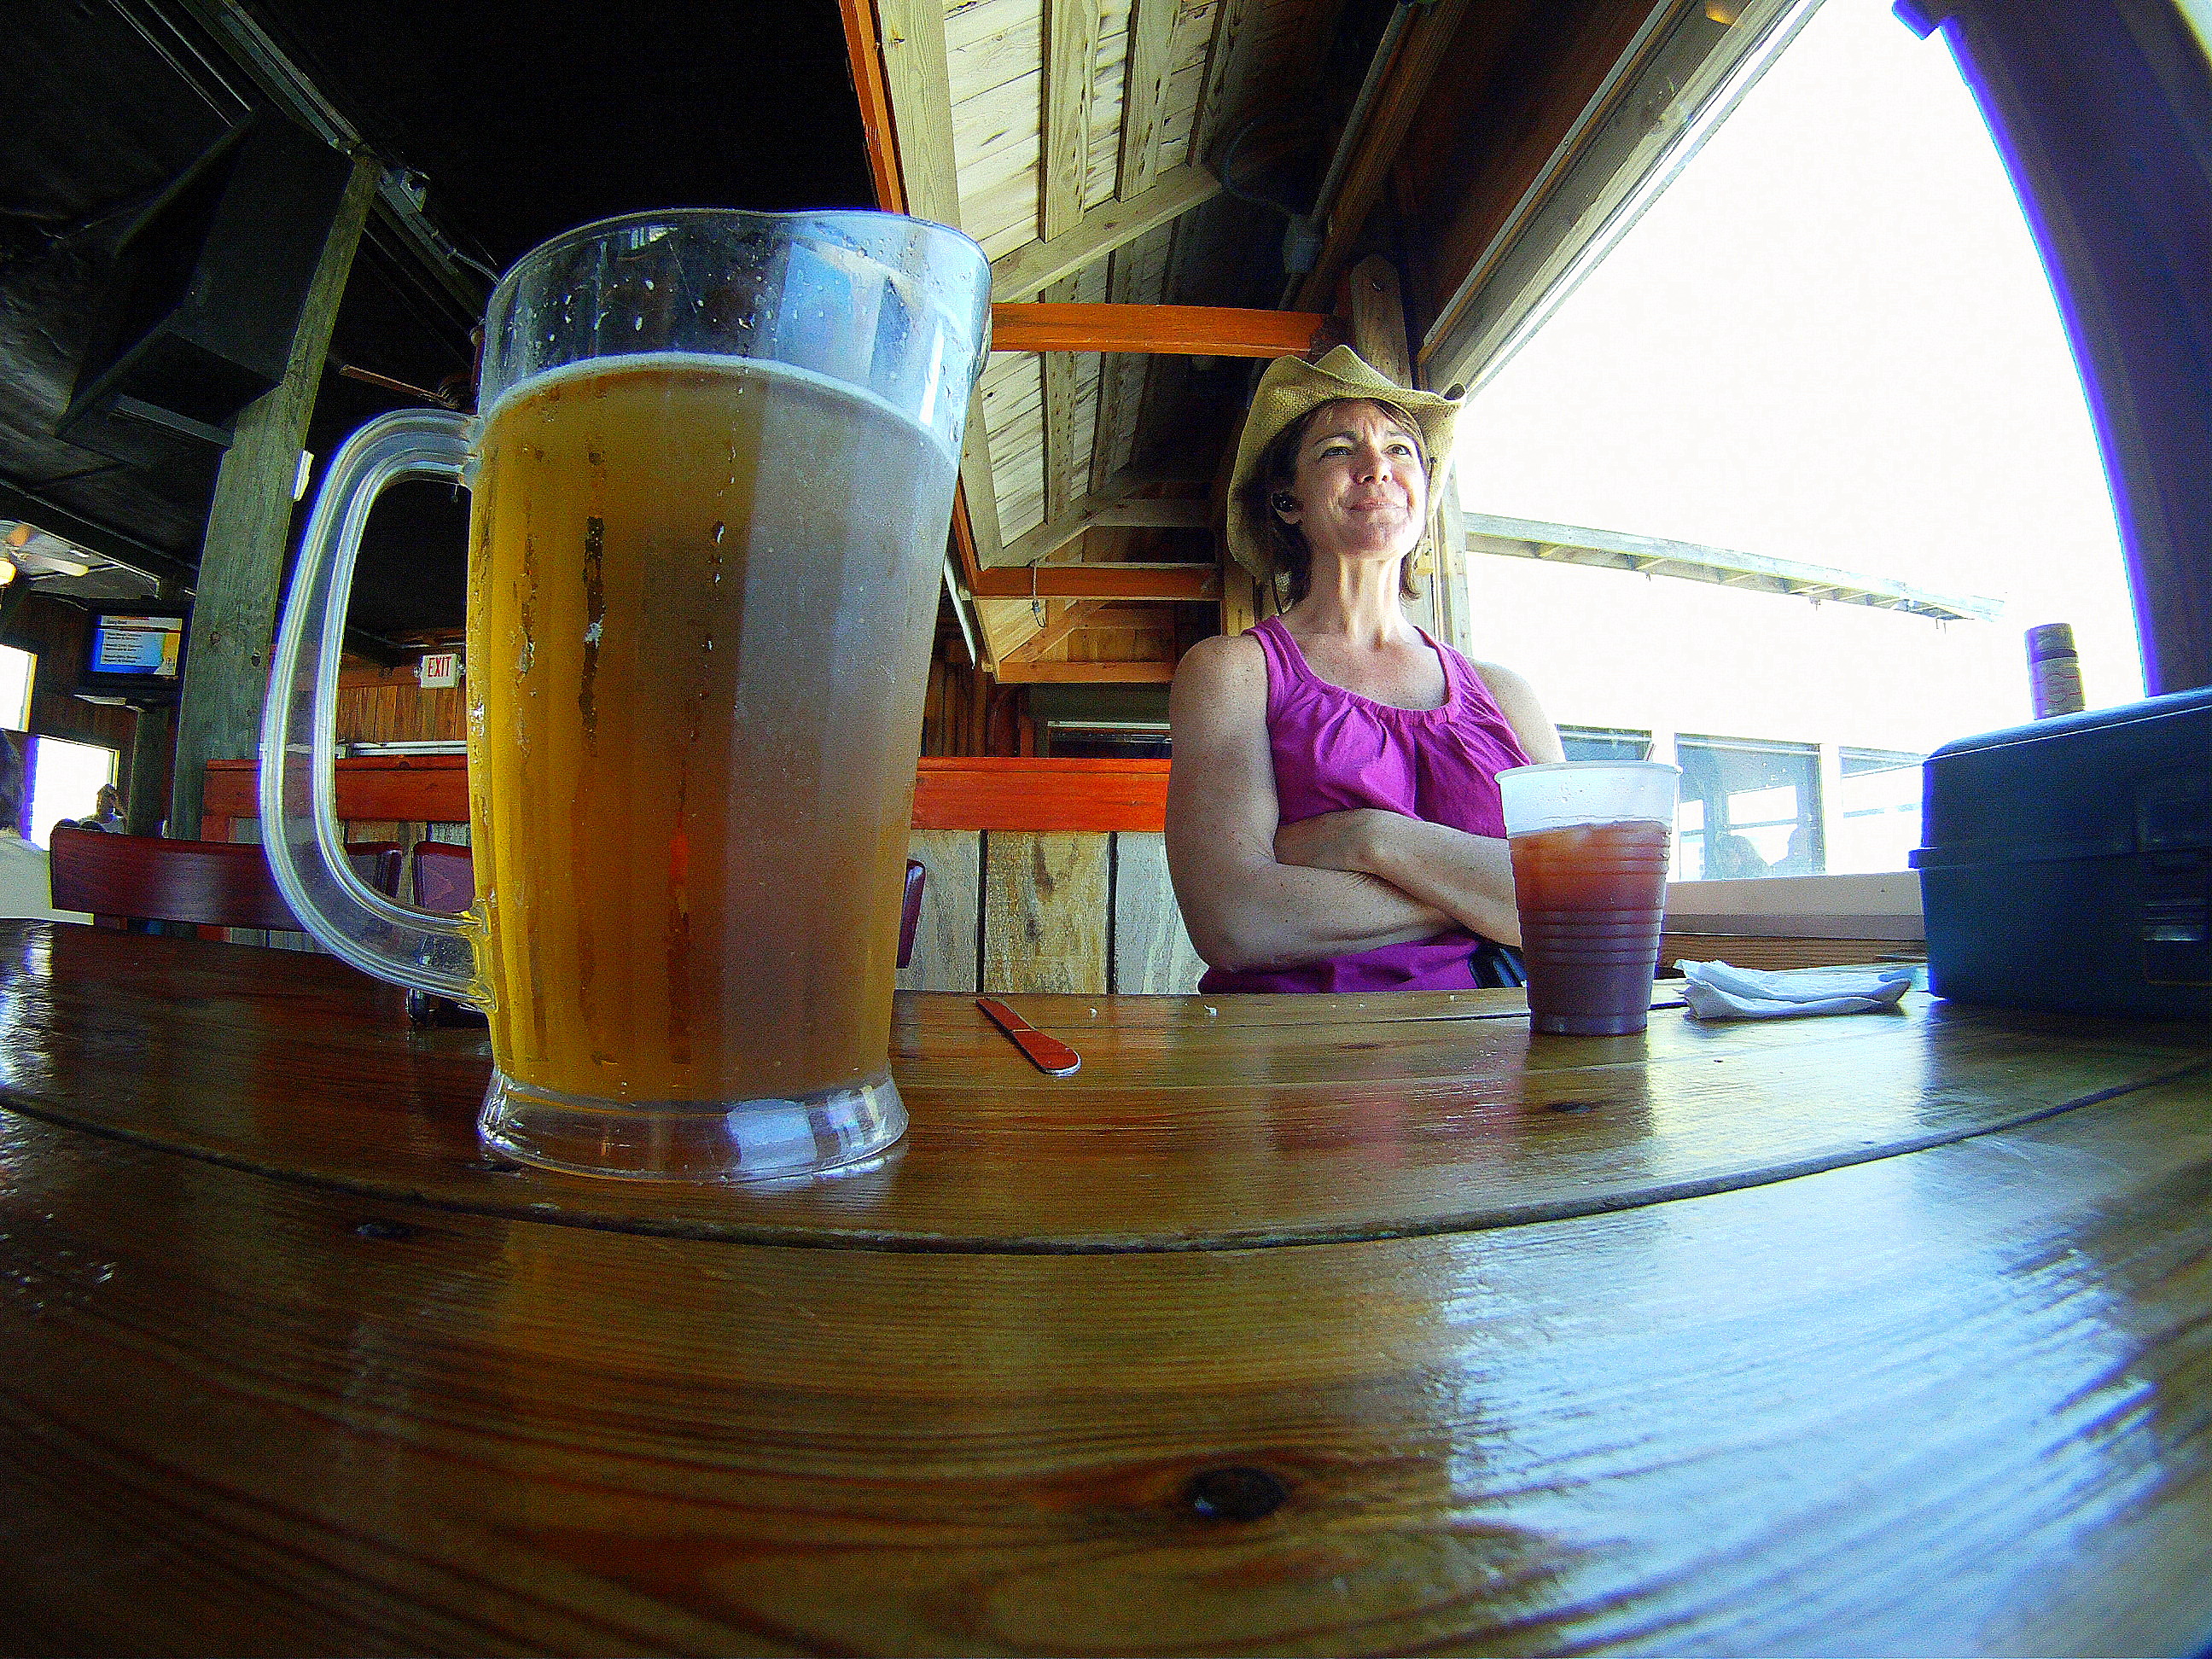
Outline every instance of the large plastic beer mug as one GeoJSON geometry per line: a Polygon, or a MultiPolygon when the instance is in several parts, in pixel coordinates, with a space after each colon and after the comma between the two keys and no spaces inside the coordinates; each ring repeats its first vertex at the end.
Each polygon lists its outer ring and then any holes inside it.
{"type": "Polygon", "coordinates": [[[496,286],[487,313],[477,416],[403,410],[362,427],[335,457],[310,521],[276,648],[259,788],[270,863],[300,920],[335,953],[369,974],[485,1007],[495,1062],[479,1127],[491,1147],[532,1164],[601,1175],[729,1181],[816,1172],[872,1157],[899,1138],[907,1120],[887,1065],[900,897],[939,584],[970,387],[988,344],[988,264],[957,231],[889,215],[684,210],[607,221],[567,233],[527,254],[496,286]],[[472,490],[465,663],[475,906],[451,918],[386,899],[351,872],[333,811],[333,707],[348,592],[363,521],[384,487],[428,476],[472,490]]]}
{"type": "Polygon", "coordinates": [[[1620,1036],[1645,1030],[1661,939],[1678,767],[1651,762],[1547,763],[1498,774],[1522,933],[1532,1027],[1536,1032],[1620,1036]]]}

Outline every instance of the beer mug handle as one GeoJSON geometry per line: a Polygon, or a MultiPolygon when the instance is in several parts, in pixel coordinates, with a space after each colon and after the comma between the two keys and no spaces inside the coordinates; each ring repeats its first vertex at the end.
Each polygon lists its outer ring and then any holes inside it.
{"type": "Polygon", "coordinates": [[[470,483],[471,420],[442,410],[406,410],[381,416],[355,432],[334,457],[306,529],[275,647],[263,724],[258,792],[265,856],[286,901],[307,931],[334,954],[369,975],[417,989],[484,1006],[489,991],[477,969],[475,943],[483,926],[475,913],[449,915],[402,903],[372,889],[353,872],[335,808],[335,708],[347,606],[362,530],[376,497],[391,483],[416,477],[470,483]]]}

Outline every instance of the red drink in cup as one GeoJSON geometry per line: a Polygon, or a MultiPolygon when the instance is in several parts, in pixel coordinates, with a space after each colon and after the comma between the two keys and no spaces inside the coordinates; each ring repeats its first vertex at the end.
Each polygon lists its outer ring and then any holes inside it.
{"type": "Polygon", "coordinates": [[[1554,1033],[1617,1036],[1646,1028],[1664,908],[1669,830],[1678,768],[1654,763],[1569,763],[1511,769],[1500,775],[1522,928],[1533,1030],[1554,1033]]]}

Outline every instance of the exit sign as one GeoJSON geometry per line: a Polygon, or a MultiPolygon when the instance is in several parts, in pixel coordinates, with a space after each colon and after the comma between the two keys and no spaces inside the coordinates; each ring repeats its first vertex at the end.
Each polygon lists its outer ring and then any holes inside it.
{"type": "Polygon", "coordinates": [[[461,670],[460,655],[457,653],[425,654],[419,661],[419,683],[422,688],[450,688],[458,684],[461,670]]]}

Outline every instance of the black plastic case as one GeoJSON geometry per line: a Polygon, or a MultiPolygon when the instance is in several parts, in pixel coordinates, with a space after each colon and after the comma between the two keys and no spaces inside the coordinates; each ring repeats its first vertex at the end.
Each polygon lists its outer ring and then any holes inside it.
{"type": "Polygon", "coordinates": [[[2002,1006],[2177,1018],[2212,1017],[2212,687],[1963,739],[1939,748],[1924,767],[1923,845],[1911,858],[1921,877],[1932,990],[1948,998],[2002,1006]]]}

